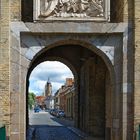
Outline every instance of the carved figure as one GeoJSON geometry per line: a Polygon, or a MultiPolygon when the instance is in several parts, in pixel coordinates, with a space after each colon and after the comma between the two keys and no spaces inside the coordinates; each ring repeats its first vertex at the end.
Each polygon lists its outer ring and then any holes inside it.
{"type": "Polygon", "coordinates": [[[92,3],[92,5],[98,13],[97,16],[103,16],[103,11],[102,0],[92,0],[93,5],[92,3]]]}
{"type": "Polygon", "coordinates": [[[80,7],[81,11],[86,11],[89,7],[89,1],[87,0],[81,0],[80,7]]]}

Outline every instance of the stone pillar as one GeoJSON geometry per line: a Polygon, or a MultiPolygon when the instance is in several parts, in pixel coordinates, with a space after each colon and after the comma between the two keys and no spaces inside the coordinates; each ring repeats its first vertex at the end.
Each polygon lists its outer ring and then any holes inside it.
{"type": "Polygon", "coordinates": [[[135,3],[135,74],[134,79],[135,77],[134,84],[134,128],[135,134],[137,130],[138,132],[138,128],[140,124],[140,1],[136,0],[134,1],[135,3]]]}
{"type": "MultiPolygon", "coordinates": [[[[10,128],[11,128],[10,132],[11,136],[11,140],[16,140],[20,139],[20,120],[19,122],[20,118],[20,100],[19,102],[20,94],[20,70],[21,72],[20,65],[20,51],[19,51],[14,47],[16,46],[17,48],[17,44],[16,44],[13,39],[12,42],[10,50],[10,76],[11,74],[10,81],[10,105],[11,103],[10,110],[11,114],[10,123],[11,123],[10,128]]],[[[18,46],[19,48],[19,45],[18,46]]]]}
{"type": "Polygon", "coordinates": [[[27,76],[28,68],[30,61],[21,55],[21,63],[22,65],[20,67],[21,71],[20,86],[20,98],[19,103],[20,101],[20,140],[25,140],[26,138],[26,133],[27,123],[29,118],[27,118],[28,116],[26,115],[29,115],[25,113],[27,113],[28,106],[27,102],[28,94],[27,96],[28,92],[27,94],[28,91],[27,86],[28,86],[26,82],[27,82],[27,76]]]}
{"type": "MultiPolygon", "coordinates": [[[[30,62],[24,55],[24,54],[26,51],[26,49],[21,47],[20,40],[20,32],[18,29],[21,27],[12,24],[11,27],[11,34],[10,40],[11,38],[10,51],[10,76],[11,74],[10,81],[10,99],[11,103],[10,110],[11,114],[10,123],[11,130],[10,131],[11,136],[10,139],[13,140],[25,140],[26,138],[26,97],[26,79],[28,68],[28,66],[30,62]]],[[[18,25],[22,25],[21,26],[23,25],[19,23],[18,25]]]]}
{"type": "MultiPolygon", "coordinates": [[[[135,117],[134,116],[134,107],[135,109],[134,100],[135,97],[134,92],[134,70],[134,62],[136,60],[136,57],[134,61],[134,58],[134,20],[134,13],[139,13],[139,14],[136,19],[138,20],[140,14],[139,10],[134,6],[134,0],[127,0],[129,1],[124,1],[124,5],[123,20],[126,24],[127,22],[127,27],[125,32],[123,35],[124,38],[123,43],[124,44],[123,49],[123,88],[123,112],[122,117],[123,120],[122,125],[123,131],[122,136],[123,134],[123,140],[132,140],[133,138],[134,122],[134,118],[137,118],[135,117]],[[135,8],[137,12],[134,11],[135,8]]],[[[138,1],[136,1],[136,7],[138,7],[140,6],[140,2],[138,1]]],[[[139,29],[138,27],[137,31],[137,33],[139,29]]],[[[137,50],[135,50],[135,51],[137,54],[137,50]]],[[[135,66],[137,66],[137,65],[135,62],[135,66]]],[[[138,99],[137,96],[136,98],[138,99]]],[[[138,77],[137,75],[136,77],[138,77]]]]}
{"type": "Polygon", "coordinates": [[[106,122],[105,127],[105,140],[111,140],[111,134],[112,120],[112,85],[110,79],[110,75],[108,71],[106,71],[106,77],[105,81],[106,79],[105,84],[106,91],[105,96],[106,96],[105,99],[105,108],[106,106],[105,114],[105,118],[106,122]]]}

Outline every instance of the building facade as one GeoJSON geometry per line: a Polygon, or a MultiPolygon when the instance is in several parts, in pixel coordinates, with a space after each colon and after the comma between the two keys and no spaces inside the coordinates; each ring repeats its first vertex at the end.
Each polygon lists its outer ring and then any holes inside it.
{"type": "Polygon", "coordinates": [[[49,2],[41,0],[1,0],[0,3],[0,107],[0,121],[6,125],[6,131],[7,137],[11,140],[26,140],[26,129],[28,125],[27,121],[28,117],[27,104],[27,95],[29,84],[29,77],[32,70],[40,63],[47,60],[54,61],[56,60],[65,63],[72,71],[75,78],[75,85],[76,97],[75,102],[76,106],[75,111],[75,126],[89,133],[89,134],[113,140],[136,140],[139,128],[140,120],[140,54],[140,0],[96,0],[79,2],[73,5],[68,2],[70,1],[59,3],[55,0],[49,2]],[[61,3],[62,7],[59,6],[61,3]]]}
{"type": "Polygon", "coordinates": [[[42,109],[44,109],[46,105],[45,104],[45,96],[36,96],[36,105],[34,106],[38,106],[42,109]]]}
{"type": "Polygon", "coordinates": [[[74,83],[74,79],[72,78],[66,78],[66,80],[65,85],[61,86],[60,90],[59,88],[58,90],[55,94],[54,98],[55,100],[55,109],[63,110],[65,113],[66,117],[73,119],[74,119],[75,115],[75,102],[74,102],[76,97],[75,94],[76,93],[75,90],[74,83]]]}
{"type": "Polygon", "coordinates": [[[74,83],[65,94],[66,98],[66,108],[65,112],[66,110],[66,115],[67,117],[72,119],[75,120],[75,96],[76,98],[75,93],[76,93],[75,90],[74,83]]]}
{"type": "Polygon", "coordinates": [[[60,97],[59,90],[55,93],[54,98],[54,109],[60,109],[60,97]]]}

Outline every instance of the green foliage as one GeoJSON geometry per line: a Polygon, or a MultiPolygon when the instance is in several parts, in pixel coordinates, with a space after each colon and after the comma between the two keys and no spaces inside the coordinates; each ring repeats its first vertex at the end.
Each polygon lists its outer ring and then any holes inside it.
{"type": "Polygon", "coordinates": [[[32,106],[35,105],[35,99],[36,95],[33,93],[29,93],[28,96],[28,103],[29,109],[32,109],[32,106]]]}

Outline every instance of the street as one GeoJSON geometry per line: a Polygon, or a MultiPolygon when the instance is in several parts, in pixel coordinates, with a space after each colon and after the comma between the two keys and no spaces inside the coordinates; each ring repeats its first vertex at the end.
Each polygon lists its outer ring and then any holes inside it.
{"type": "Polygon", "coordinates": [[[27,132],[27,140],[82,140],[82,138],[80,137],[70,129],[68,128],[73,127],[73,122],[65,119],[63,118],[57,118],[51,115],[47,112],[43,112],[43,111],[38,113],[30,112],[29,115],[29,124],[30,126],[28,131],[27,132]]]}

